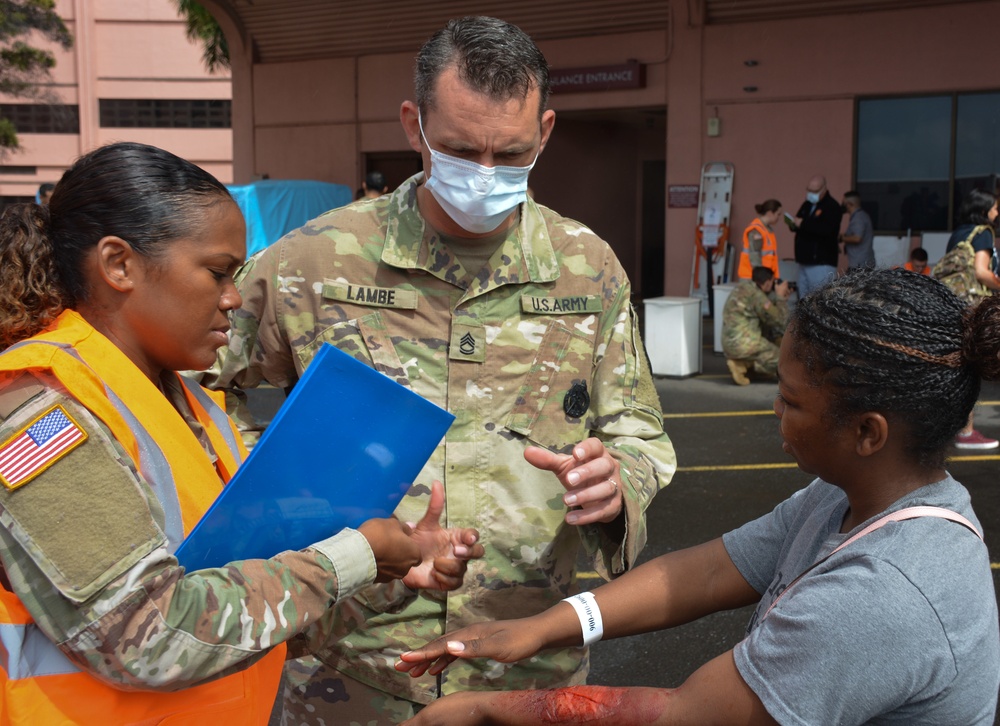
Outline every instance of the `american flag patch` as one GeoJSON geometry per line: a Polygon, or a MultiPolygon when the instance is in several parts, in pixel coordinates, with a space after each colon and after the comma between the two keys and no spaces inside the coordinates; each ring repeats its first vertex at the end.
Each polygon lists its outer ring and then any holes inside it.
{"type": "Polygon", "coordinates": [[[87,435],[71,418],[62,406],[57,405],[30,423],[0,447],[0,481],[7,489],[12,490],[26,483],[56,462],[87,439],[87,435]]]}

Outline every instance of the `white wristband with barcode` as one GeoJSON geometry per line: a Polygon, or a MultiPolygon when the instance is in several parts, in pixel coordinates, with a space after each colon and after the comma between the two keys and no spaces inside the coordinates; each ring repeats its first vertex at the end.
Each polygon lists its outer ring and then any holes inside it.
{"type": "Polygon", "coordinates": [[[588,591],[563,599],[573,607],[581,623],[584,646],[588,646],[601,640],[603,633],[603,622],[601,613],[593,593],[588,591]]]}

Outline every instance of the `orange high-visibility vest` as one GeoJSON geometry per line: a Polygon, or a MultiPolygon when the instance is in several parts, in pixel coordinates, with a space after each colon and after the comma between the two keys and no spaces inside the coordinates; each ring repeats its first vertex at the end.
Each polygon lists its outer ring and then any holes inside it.
{"type": "Polygon", "coordinates": [[[738,278],[749,280],[752,276],[752,267],[750,259],[750,242],[749,233],[754,229],[762,235],[761,265],[770,268],[776,279],[779,275],[779,265],[777,253],[777,244],[776,235],[759,218],[755,218],[743,232],[743,244],[738,271],[738,278]]]}
{"type": "MultiPolygon", "coordinates": [[[[189,379],[180,377],[194,417],[203,425],[219,458],[214,467],[193,433],[157,388],[118,348],[73,311],[66,311],[43,333],[10,347],[0,357],[0,391],[23,370],[43,371],[57,379],[73,397],[107,425],[160,497],[168,518],[172,508],[180,525],[166,535],[172,552],[222,490],[220,478],[227,482],[247,453],[232,422],[207,391],[189,379]],[[163,491],[177,493],[164,498],[163,491]]],[[[0,585],[0,725],[121,724],[267,724],[276,694],[286,651],[282,643],[253,665],[236,674],[175,692],[127,691],[114,688],[77,667],[39,629],[16,595],[0,585]]]]}

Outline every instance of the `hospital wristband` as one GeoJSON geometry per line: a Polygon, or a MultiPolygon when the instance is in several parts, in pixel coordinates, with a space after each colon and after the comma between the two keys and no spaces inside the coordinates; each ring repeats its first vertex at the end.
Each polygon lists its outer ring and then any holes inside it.
{"type": "Polygon", "coordinates": [[[593,593],[588,591],[563,599],[574,608],[581,624],[583,636],[583,645],[588,646],[601,640],[603,633],[603,622],[601,613],[593,593]]]}

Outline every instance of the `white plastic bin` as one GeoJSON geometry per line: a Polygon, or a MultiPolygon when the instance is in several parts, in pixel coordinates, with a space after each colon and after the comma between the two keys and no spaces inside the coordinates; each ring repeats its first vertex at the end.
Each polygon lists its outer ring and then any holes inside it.
{"type": "Polygon", "coordinates": [[[654,375],[681,377],[695,375],[701,372],[702,360],[702,330],[701,299],[689,297],[658,297],[644,300],[645,324],[644,341],[654,375]]]}
{"type": "Polygon", "coordinates": [[[713,351],[720,354],[723,353],[722,342],[722,315],[724,307],[729,296],[738,283],[734,282],[717,284],[713,286],[713,341],[714,339],[713,351]]]}

